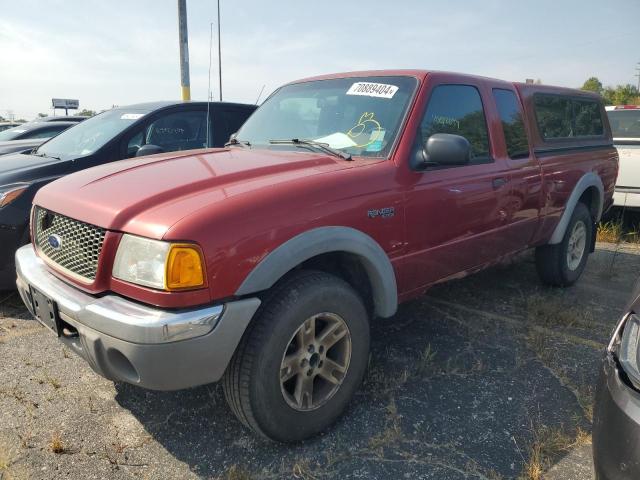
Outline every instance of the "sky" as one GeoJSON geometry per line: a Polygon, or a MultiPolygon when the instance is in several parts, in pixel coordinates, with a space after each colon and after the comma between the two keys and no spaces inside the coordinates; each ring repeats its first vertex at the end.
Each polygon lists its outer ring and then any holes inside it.
{"type": "MultiPolygon", "coordinates": [[[[316,74],[367,69],[414,68],[457,71],[517,81],[533,78],[545,83],[578,88],[589,76],[596,76],[606,85],[637,83],[636,68],[640,62],[639,35],[640,1],[504,0],[409,0],[381,1],[221,0],[223,100],[255,103],[264,84],[262,99],[281,84],[316,74]]],[[[117,105],[180,98],[177,0],[0,0],[0,117],[12,111],[16,118],[32,119],[40,112],[51,114],[51,97],[79,99],[81,108],[99,111],[117,105]]],[[[191,87],[193,100],[206,100],[208,90],[210,27],[216,20],[216,0],[187,0],[191,87]]],[[[214,35],[211,93],[218,99],[217,39],[214,35]]]]}

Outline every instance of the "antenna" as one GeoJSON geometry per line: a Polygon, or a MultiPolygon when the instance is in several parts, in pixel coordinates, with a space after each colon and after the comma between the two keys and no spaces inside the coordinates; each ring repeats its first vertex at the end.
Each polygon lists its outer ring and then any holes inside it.
{"type": "Polygon", "coordinates": [[[211,21],[210,26],[210,40],[209,57],[208,80],[207,108],[206,136],[206,147],[209,148],[210,146],[209,137],[211,128],[210,121],[210,104],[212,99],[211,88],[211,76],[212,54],[213,28],[213,24],[211,21]]]}
{"type": "Polygon", "coordinates": [[[261,89],[257,99],[256,100],[255,104],[257,105],[266,86],[267,85],[263,85],[261,89]]]}
{"type": "Polygon", "coordinates": [[[219,98],[222,102],[222,78],[221,55],[221,35],[220,30],[221,26],[220,11],[220,0],[217,0],[217,9],[218,31],[218,46],[219,80],[219,98]]]}

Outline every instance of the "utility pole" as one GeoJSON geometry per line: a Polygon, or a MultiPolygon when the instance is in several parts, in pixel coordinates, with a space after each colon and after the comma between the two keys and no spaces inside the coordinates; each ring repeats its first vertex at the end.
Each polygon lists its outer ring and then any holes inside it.
{"type": "Polygon", "coordinates": [[[222,80],[221,57],[221,30],[220,7],[220,0],[217,0],[217,9],[218,31],[218,43],[219,77],[219,100],[222,101],[222,80]]]}
{"type": "Polygon", "coordinates": [[[636,67],[636,71],[639,72],[634,75],[637,77],[638,77],[638,81],[637,88],[639,92],[640,90],[640,62],[638,62],[636,67]]]}
{"type": "Polygon", "coordinates": [[[188,41],[187,21],[186,0],[178,0],[178,12],[179,34],[180,67],[182,100],[191,100],[190,91],[189,64],[188,41]]]}

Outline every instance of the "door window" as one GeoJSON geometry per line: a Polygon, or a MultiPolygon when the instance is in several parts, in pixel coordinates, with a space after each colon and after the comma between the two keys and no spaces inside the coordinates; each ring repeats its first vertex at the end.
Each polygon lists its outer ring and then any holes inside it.
{"type": "Polygon", "coordinates": [[[127,147],[127,156],[133,156],[142,145],[150,144],[159,146],[166,152],[194,149],[206,147],[206,123],[207,113],[205,109],[197,111],[185,111],[168,113],[156,119],[145,127],[143,131],[136,133],[129,141],[127,147]]]}
{"type": "Polygon", "coordinates": [[[432,93],[423,119],[420,128],[420,136],[425,145],[431,135],[439,133],[445,133],[463,136],[468,140],[471,146],[471,163],[484,163],[490,161],[489,144],[487,127],[482,102],[479,92],[475,87],[467,85],[442,85],[435,88],[432,93]]]}
{"type": "Polygon", "coordinates": [[[525,130],[521,106],[518,99],[513,91],[504,89],[494,89],[493,93],[501,120],[508,155],[510,159],[525,158],[529,156],[529,147],[527,135],[525,130]]]}
{"type": "Polygon", "coordinates": [[[69,127],[66,125],[60,125],[58,126],[52,126],[48,128],[43,129],[39,129],[31,133],[26,133],[21,136],[20,139],[40,139],[53,137],[69,127]]]}

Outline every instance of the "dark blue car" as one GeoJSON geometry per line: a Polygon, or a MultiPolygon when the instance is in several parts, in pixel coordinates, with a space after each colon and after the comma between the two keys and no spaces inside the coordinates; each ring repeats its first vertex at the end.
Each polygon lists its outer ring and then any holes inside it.
{"type": "Polygon", "coordinates": [[[13,289],[15,285],[14,253],[17,248],[29,242],[29,214],[32,201],[37,190],[44,185],[67,174],[105,163],[132,157],[158,153],[212,147],[221,147],[255,110],[256,106],[243,104],[217,102],[155,102],[115,108],[101,113],[70,128],[31,151],[0,156],[0,289],[13,289]]]}

